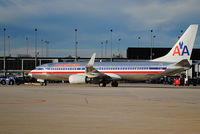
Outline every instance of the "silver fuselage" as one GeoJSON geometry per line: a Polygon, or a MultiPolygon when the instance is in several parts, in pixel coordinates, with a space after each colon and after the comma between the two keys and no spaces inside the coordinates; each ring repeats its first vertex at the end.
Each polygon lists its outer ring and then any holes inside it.
{"type": "MultiPolygon", "coordinates": [[[[183,68],[175,68],[173,67],[174,63],[164,62],[143,61],[136,61],[132,62],[95,62],[94,67],[95,68],[100,72],[107,74],[114,74],[119,75],[121,79],[132,80],[143,80],[154,79],[160,77],[165,76],[169,74],[176,73],[180,72],[184,70],[183,68]]],[[[57,63],[52,63],[46,64],[39,66],[35,69],[28,74],[37,79],[52,80],[68,80],[70,75],[75,74],[84,74],[85,72],[85,68],[87,64],[87,62],[61,62],[57,63]]]]}

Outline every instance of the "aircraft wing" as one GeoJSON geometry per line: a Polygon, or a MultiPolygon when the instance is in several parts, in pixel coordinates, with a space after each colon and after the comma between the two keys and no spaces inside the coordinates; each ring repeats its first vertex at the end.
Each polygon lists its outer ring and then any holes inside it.
{"type": "Polygon", "coordinates": [[[120,76],[119,76],[115,74],[109,74],[103,73],[99,71],[95,68],[94,69],[94,64],[96,53],[94,53],[91,58],[86,67],[86,76],[89,78],[93,78],[102,80],[101,79],[108,81],[114,80],[118,80],[121,79],[120,76]]]}

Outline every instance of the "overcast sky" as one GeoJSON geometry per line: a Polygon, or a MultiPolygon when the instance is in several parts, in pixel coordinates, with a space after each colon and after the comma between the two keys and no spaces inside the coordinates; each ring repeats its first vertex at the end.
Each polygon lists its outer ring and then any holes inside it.
{"type": "MultiPolygon", "coordinates": [[[[120,44],[120,50],[124,57],[126,57],[126,49],[129,47],[135,47],[139,44],[137,38],[141,36],[140,43],[141,47],[150,47],[150,30],[153,29],[153,35],[155,35],[154,44],[155,47],[172,47],[181,34],[181,30],[185,31],[190,24],[200,24],[200,7],[199,9],[200,1],[198,0],[121,0],[0,0],[0,29],[6,28],[6,36],[10,36],[11,51],[13,56],[17,54],[26,54],[26,45],[25,36],[29,37],[29,50],[32,55],[34,55],[34,29],[37,28],[38,46],[40,54],[41,56],[41,39],[46,40],[50,42],[49,47],[49,56],[60,56],[62,57],[70,55],[74,55],[74,29],[78,29],[78,56],[86,57],[91,56],[94,51],[100,58],[101,42],[105,45],[105,41],[108,40],[107,51],[110,51],[110,29],[113,29],[113,34],[112,38],[113,44],[113,53],[116,53],[118,46],[118,39],[121,39],[120,44]]],[[[1,30],[0,39],[0,51],[2,56],[3,46],[3,30],[1,30]]],[[[195,47],[200,48],[200,34],[198,29],[198,34],[195,43],[195,47]]]]}

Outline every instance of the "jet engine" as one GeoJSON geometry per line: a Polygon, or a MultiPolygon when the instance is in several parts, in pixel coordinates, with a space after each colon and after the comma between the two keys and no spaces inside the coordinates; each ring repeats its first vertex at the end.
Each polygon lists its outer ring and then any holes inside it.
{"type": "Polygon", "coordinates": [[[69,78],[69,82],[70,84],[74,84],[87,83],[86,79],[86,75],[84,74],[72,74],[74,75],[70,75],[69,78]]]}

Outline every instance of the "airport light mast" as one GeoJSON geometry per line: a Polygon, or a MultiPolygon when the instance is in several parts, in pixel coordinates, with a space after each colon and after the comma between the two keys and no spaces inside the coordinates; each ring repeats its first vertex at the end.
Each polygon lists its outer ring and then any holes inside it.
{"type": "Polygon", "coordinates": [[[77,38],[77,29],[75,29],[75,61],[77,61],[77,47],[78,43],[77,38]]]}
{"type": "Polygon", "coordinates": [[[111,42],[110,40],[111,49],[111,63],[112,61],[112,34],[113,30],[111,28],[110,33],[111,31],[110,38],[111,42]]]}
{"type": "Polygon", "coordinates": [[[155,47],[155,43],[154,45],[155,41],[154,39],[156,38],[155,34],[153,37],[153,42],[152,40],[153,44],[152,42],[153,46],[154,47],[155,47]]]}
{"type": "Polygon", "coordinates": [[[153,30],[152,29],[150,30],[151,34],[151,42],[150,55],[150,60],[152,60],[152,34],[153,30]]]}
{"type": "Polygon", "coordinates": [[[141,37],[138,37],[138,49],[140,46],[140,41],[141,37]]]}
{"type": "Polygon", "coordinates": [[[48,57],[48,49],[49,41],[45,41],[46,45],[46,57],[48,57]]]}
{"type": "Polygon", "coordinates": [[[4,33],[4,76],[6,76],[6,52],[5,54],[6,48],[6,41],[5,36],[6,28],[3,29],[4,33]]]}
{"type": "MultiPolygon", "coordinates": [[[[153,51],[154,46],[155,48],[155,43],[154,45],[156,36],[154,35],[152,39],[152,51],[153,51]]],[[[154,55],[154,53],[153,52],[152,53],[152,59],[154,55]]]]}
{"type": "Polygon", "coordinates": [[[119,40],[118,49],[119,59],[121,57],[120,52],[120,43],[121,39],[119,37],[118,42],[119,40]]]}
{"type": "Polygon", "coordinates": [[[37,53],[38,55],[37,50],[37,28],[35,28],[35,69],[37,65],[37,53]]]}
{"type": "Polygon", "coordinates": [[[44,41],[45,40],[41,39],[41,46],[42,52],[41,50],[41,55],[43,58],[43,45],[44,41]]]}
{"type": "Polygon", "coordinates": [[[103,42],[101,42],[101,58],[103,58],[103,42]]]}
{"type": "Polygon", "coordinates": [[[10,49],[10,36],[8,36],[8,56],[10,57],[11,56],[10,49]]]}
{"type": "Polygon", "coordinates": [[[108,40],[106,40],[105,43],[105,58],[107,58],[107,48],[108,40]]]}
{"type": "Polygon", "coordinates": [[[27,52],[27,57],[29,54],[29,44],[28,37],[25,38],[26,40],[27,52]]]}

